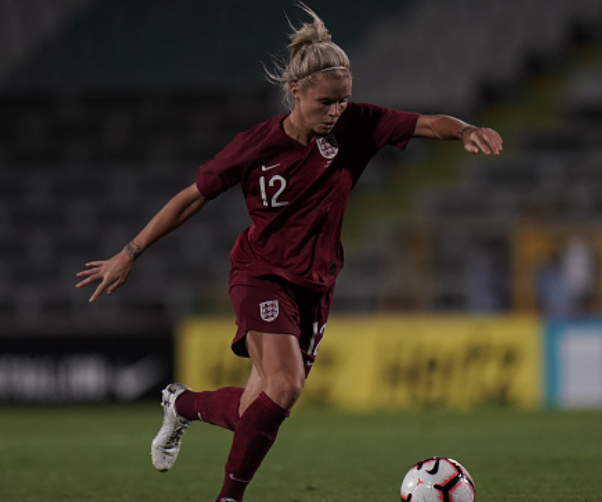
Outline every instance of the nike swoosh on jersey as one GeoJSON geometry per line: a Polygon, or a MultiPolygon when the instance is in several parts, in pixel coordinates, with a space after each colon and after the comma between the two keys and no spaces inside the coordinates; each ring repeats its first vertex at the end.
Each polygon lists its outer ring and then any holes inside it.
{"type": "Polygon", "coordinates": [[[280,166],[279,162],[278,164],[268,165],[270,166],[262,165],[262,168],[261,166],[262,171],[267,171],[279,166],[280,166]]]}

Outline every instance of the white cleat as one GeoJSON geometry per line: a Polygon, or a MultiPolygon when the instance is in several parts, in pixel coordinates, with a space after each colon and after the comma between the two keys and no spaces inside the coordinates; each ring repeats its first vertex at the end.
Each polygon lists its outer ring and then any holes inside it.
{"type": "Polygon", "coordinates": [[[230,498],[222,498],[221,497],[220,502],[239,502],[234,499],[230,498]]]}
{"type": "Polygon", "coordinates": [[[189,389],[186,385],[179,383],[170,383],[162,392],[162,404],[164,411],[164,416],[162,425],[152,442],[151,449],[152,464],[158,471],[163,472],[167,471],[172,468],[176,461],[180,448],[182,435],[191,422],[176,413],[175,404],[176,399],[184,392],[189,389]]]}

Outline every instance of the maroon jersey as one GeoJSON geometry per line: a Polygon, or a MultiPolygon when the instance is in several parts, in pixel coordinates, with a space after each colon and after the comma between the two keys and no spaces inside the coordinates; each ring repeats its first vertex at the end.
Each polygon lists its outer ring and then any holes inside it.
{"type": "Polygon", "coordinates": [[[287,114],[276,116],[238,135],[213,159],[198,169],[196,183],[201,194],[209,200],[237,184],[241,184],[252,223],[238,238],[231,252],[232,270],[244,270],[254,276],[275,274],[303,287],[322,290],[332,286],[343,264],[343,248],[340,240],[344,213],[350,193],[371,158],[382,146],[391,145],[403,150],[413,136],[418,114],[391,110],[372,105],[350,102],[330,134],[304,145],[289,137],[283,130],[282,123],[287,114]]]}

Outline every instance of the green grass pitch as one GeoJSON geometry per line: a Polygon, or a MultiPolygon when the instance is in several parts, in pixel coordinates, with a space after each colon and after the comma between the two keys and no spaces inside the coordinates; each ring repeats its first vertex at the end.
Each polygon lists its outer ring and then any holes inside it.
{"type": "MultiPolygon", "coordinates": [[[[246,502],[394,502],[399,500],[398,489],[403,475],[414,462],[432,455],[449,456],[463,463],[475,478],[479,502],[507,502],[602,501],[602,412],[522,412],[502,409],[463,413],[427,411],[392,414],[353,415],[299,408],[283,426],[279,437],[247,493],[246,502]]],[[[162,419],[161,406],[144,404],[127,406],[43,407],[4,407],[0,412],[0,501],[10,502],[213,502],[219,488],[231,437],[229,432],[197,422],[187,431],[178,463],[170,473],[156,473],[150,464],[149,445],[162,419]]]]}

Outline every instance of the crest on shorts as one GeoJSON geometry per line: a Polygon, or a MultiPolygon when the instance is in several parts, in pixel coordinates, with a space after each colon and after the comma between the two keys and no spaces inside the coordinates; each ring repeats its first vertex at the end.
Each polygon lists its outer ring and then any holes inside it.
{"type": "Polygon", "coordinates": [[[339,150],[337,142],[335,136],[332,134],[326,136],[318,138],[316,141],[320,152],[323,157],[327,159],[333,159],[337,154],[339,150]]]}
{"type": "Polygon", "coordinates": [[[272,300],[264,302],[259,304],[260,310],[261,319],[267,322],[272,322],[278,317],[279,313],[279,304],[278,300],[272,300]]]}

